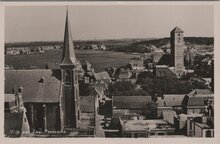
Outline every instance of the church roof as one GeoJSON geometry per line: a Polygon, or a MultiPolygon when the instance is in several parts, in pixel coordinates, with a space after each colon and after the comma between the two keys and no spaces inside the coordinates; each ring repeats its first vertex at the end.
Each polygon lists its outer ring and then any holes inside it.
{"type": "Polygon", "coordinates": [[[160,59],[157,64],[158,65],[166,65],[171,66],[172,64],[172,55],[168,54],[164,54],[160,59]]]}
{"type": "Polygon", "coordinates": [[[63,53],[61,65],[75,65],[77,63],[75,53],[73,42],[71,31],[70,21],[69,20],[68,15],[68,11],[67,9],[66,16],[65,31],[64,38],[64,42],[63,53]]]}
{"type": "Polygon", "coordinates": [[[38,70],[6,70],[5,73],[5,93],[8,94],[13,93],[13,89],[17,90],[20,87],[24,88],[23,89],[23,94],[22,92],[24,102],[37,103],[57,103],[59,102],[60,92],[60,84],[61,86],[60,77],[60,70],[52,70],[48,69],[46,70],[40,69],[36,69],[38,70]]]}
{"type": "Polygon", "coordinates": [[[182,31],[179,27],[175,27],[171,32],[172,33],[183,33],[183,29],[182,31]]]}

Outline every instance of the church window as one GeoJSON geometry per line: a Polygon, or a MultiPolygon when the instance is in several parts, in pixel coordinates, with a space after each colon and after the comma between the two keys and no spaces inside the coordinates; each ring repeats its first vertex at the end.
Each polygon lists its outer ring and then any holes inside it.
{"type": "Polygon", "coordinates": [[[71,71],[69,70],[67,70],[65,74],[65,84],[67,85],[71,85],[71,71]]]}

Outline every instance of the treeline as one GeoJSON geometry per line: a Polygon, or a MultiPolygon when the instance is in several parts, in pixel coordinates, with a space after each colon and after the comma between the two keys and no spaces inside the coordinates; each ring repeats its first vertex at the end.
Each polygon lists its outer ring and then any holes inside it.
{"type": "MultiPolygon", "coordinates": [[[[138,42],[132,43],[128,45],[121,45],[117,47],[110,48],[110,50],[121,52],[133,52],[146,53],[151,52],[152,48],[152,46],[155,46],[157,48],[164,46],[165,46],[170,43],[170,38],[162,38],[158,39],[153,39],[145,41],[138,42]]],[[[212,37],[185,37],[184,40],[187,45],[192,45],[190,44],[197,45],[213,45],[214,43],[214,38],[212,37]]]]}
{"type": "Polygon", "coordinates": [[[46,42],[42,41],[37,41],[35,42],[19,42],[9,43],[5,43],[5,48],[14,47],[28,47],[43,46],[58,45],[63,44],[63,42],[59,41],[50,41],[46,42]]]}

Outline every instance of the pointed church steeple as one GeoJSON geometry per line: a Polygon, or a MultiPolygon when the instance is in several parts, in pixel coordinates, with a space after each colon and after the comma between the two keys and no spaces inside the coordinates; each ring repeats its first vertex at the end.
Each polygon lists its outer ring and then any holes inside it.
{"type": "Polygon", "coordinates": [[[72,38],[71,29],[68,13],[68,8],[67,6],[66,17],[65,27],[64,40],[64,44],[62,57],[61,66],[68,65],[75,65],[76,63],[76,59],[74,47],[72,38]]]}

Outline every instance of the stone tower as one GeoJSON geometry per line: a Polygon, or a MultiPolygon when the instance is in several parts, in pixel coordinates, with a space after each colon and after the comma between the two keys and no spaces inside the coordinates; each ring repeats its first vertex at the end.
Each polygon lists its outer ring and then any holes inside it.
{"type": "Polygon", "coordinates": [[[180,28],[176,27],[171,31],[170,35],[171,35],[170,39],[171,47],[172,63],[172,65],[175,69],[176,74],[179,76],[183,74],[185,69],[184,64],[184,50],[183,45],[184,47],[184,41],[183,32],[180,28]]]}
{"type": "Polygon", "coordinates": [[[77,63],[75,53],[74,47],[72,39],[70,23],[68,16],[68,10],[67,8],[66,17],[65,30],[64,39],[64,43],[62,59],[60,66],[61,70],[61,121],[61,129],[72,129],[77,128],[79,127],[80,117],[79,100],[79,90],[78,77],[78,73],[76,67],[77,63]]]}

